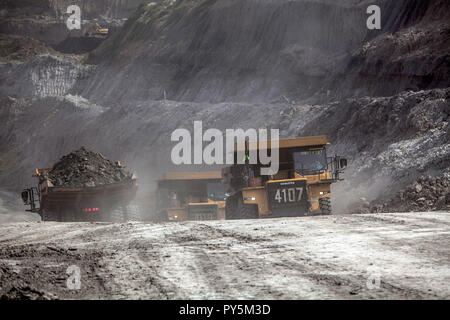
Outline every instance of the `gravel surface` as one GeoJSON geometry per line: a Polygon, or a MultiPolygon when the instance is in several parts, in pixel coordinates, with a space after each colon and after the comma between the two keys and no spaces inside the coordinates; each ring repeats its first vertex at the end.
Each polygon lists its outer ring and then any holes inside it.
{"type": "Polygon", "coordinates": [[[450,299],[450,212],[426,212],[422,213],[397,213],[327,216],[300,218],[170,223],[144,223],[132,222],[119,224],[35,222],[0,224],[0,294],[3,298],[60,299],[82,298],[119,299],[229,299],[233,298],[262,299],[396,299],[450,299]],[[67,285],[67,267],[74,265],[80,269],[81,290],[68,290],[67,285]]]}

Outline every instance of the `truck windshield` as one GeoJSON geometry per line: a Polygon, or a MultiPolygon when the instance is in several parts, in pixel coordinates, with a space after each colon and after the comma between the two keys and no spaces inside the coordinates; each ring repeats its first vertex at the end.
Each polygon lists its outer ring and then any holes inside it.
{"type": "Polygon", "coordinates": [[[225,198],[225,189],[223,184],[218,182],[216,183],[207,183],[207,190],[208,198],[214,201],[223,201],[225,198]]]}
{"type": "Polygon", "coordinates": [[[296,152],[293,153],[294,161],[294,167],[295,171],[302,175],[317,174],[325,172],[327,169],[327,163],[326,152],[324,148],[322,149],[310,150],[306,151],[296,152]]]}

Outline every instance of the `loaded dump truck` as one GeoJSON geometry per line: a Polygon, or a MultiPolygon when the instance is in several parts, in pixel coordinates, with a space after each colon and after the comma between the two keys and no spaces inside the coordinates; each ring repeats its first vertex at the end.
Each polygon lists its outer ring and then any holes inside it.
{"type": "Polygon", "coordinates": [[[215,172],[168,173],[164,174],[163,179],[158,181],[157,196],[157,215],[161,221],[209,220],[225,219],[225,192],[220,171],[215,172]]]}
{"type": "MultiPolygon", "coordinates": [[[[226,200],[225,214],[227,219],[240,219],[314,215],[323,214],[331,214],[331,184],[340,181],[340,174],[347,165],[347,160],[339,156],[327,157],[326,148],[329,143],[326,136],[312,136],[279,140],[279,172],[272,176],[260,176],[260,170],[262,166],[259,160],[259,144],[246,141],[245,143],[236,147],[234,154],[236,164],[238,151],[245,152],[245,163],[233,165],[222,169],[223,181],[230,195],[226,200]],[[249,155],[251,150],[256,150],[258,157],[256,164],[249,164],[249,155]]],[[[271,141],[266,141],[267,148],[271,148],[271,141]]]]}
{"type": "Polygon", "coordinates": [[[124,170],[125,166],[118,162],[114,162],[105,158],[100,154],[82,148],[65,156],[51,168],[36,169],[33,175],[38,179],[38,186],[24,189],[21,194],[24,204],[30,207],[29,211],[38,213],[44,221],[122,221],[126,219],[136,219],[137,214],[134,207],[130,206],[130,202],[135,198],[138,187],[136,174],[131,174],[124,170]]]}

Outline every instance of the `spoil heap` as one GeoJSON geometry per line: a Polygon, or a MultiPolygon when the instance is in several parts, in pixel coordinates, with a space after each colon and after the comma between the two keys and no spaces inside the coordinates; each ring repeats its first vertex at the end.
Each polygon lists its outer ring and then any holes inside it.
{"type": "Polygon", "coordinates": [[[381,205],[374,205],[370,212],[403,212],[435,210],[444,210],[446,211],[450,209],[450,178],[444,175],[439,177],[424,176],[400,191],[391,198],[388,202],[381,205]]]}
{"type": "Polygon", "coordinates": [[[69,154],[62,157],[59,162],[56,163],[46,177],[56,186],[85,187],[92,187],[119,182],[131,179],[132,175],[119,165],[110,160],[106,159],[102,154],[93,152],[81,147],[81,148],[69,154]]]}

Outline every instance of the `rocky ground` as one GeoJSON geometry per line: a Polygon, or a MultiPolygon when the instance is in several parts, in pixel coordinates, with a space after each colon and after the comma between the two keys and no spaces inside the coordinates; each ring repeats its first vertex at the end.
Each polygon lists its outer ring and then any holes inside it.
{"type": "Polygon", "coordinates": [[[449,299],[450,136],[449,69],[450,45],[449,2],[440,0],[293,0],[218,0],[162,1],[119,0],[77,1],[82,10],[83,28],[94,22],[111,29],[111,36],[104,41],[83,38],[83,31],[69,31],[65,25],[69,0],[8,0],[0,2],[0,219],[0,297],[7,299],[136,298],[186,298],[207,299],[252,298],[449,299]],[[49,168],[64,155],[83,146],[119,161],[138,173],[140,196],[147,195],[165,170],[202,170],[206,167],[175,167],[170,163],[171,133],[178,128],[192,129],[194,120],[203,120],[203,128],[278,128],[282,137],[326,134],[331,143],[328,156],[337,153],[350,159],[343,182],[332,185],[333,216],[261,220],[192,222],[169,224],[142,222],[115,223],[41,223],[39,215],[25,212],[19,196],[22,188],[35,185],[34,168],[49,168]],[[367,5],[378,4],[382,11],[382,30],[368,30],[365,23],[367,5]],[[67,281],[74,267],[80,269],[81,289],[69,291],[67,281]],[[418,213],[385,213],[411,211],[418,213]]]}
{"type": "Polygon", "coordinates": [[[4,62],[13,61],[26,61],[38,55],[45,54],[52,54],[56,55],[59,53],[54,50],[40,42],[34,39],[27,37],[12,35],[0,34],[0,61],[4,62]]]}
{"type": "Polygon", "coordinates": [[[448,262],[450,258],[450,214],[442,212],[422,212],[418,213],[395,213],[276,219],[172,223],[147,223],[131,222],[119,224],[31,222],[0,225],[0,296],[4,299],[76,299],[80,298],[119,299],[374,299],[450,299],[450,268],[448,262]],[[69,290],[66,282],[74,283],[70,266],[76,266],[80,271],[80,290],[69,290]]]}
{"type": "Polygon", "coordinates": [[[36,221],[41,221],[41,217],[36,213],[25,212],[25,207],[22,202],[17,193],[2,191],[0,191],[0,223],[13,222],[36,221]]]}

